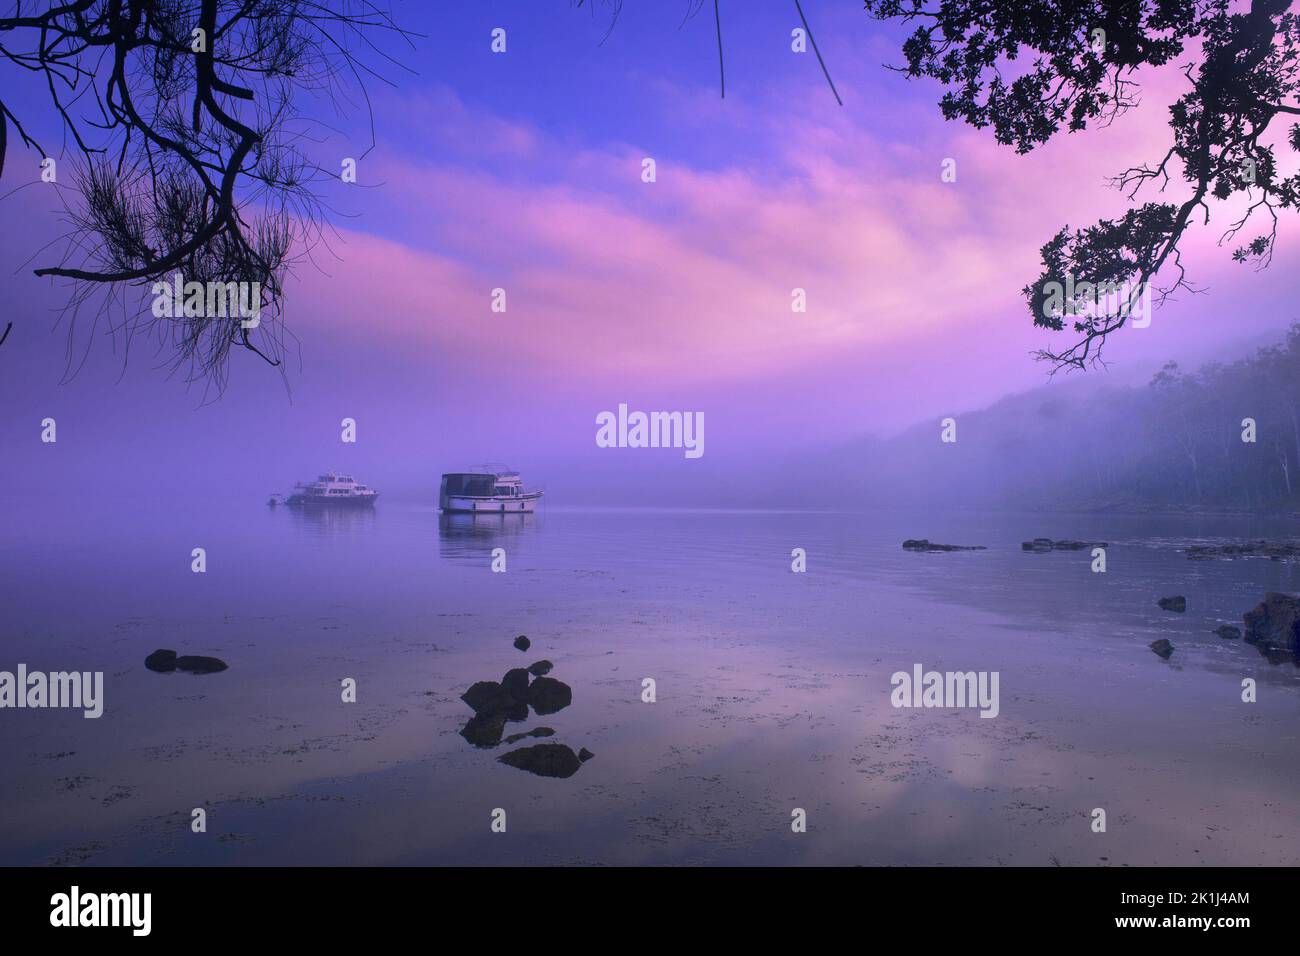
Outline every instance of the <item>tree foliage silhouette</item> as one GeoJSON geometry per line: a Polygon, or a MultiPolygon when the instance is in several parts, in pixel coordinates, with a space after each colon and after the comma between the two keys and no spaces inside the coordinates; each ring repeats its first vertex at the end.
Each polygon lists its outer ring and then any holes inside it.
{"type": "Polygon", "coordinates": [[[939,101],[944,117],[992,130],[996,140],[1024,154],[1059,134],[1111,123],[1136,104],[1136,71],[1158,67],[1181,68],[1191,87],[1170,109],[1171,145],[1158,163],[1124,170],[1111,181],[1134,203],[1146,185],[1163,194],[1177,179],[1180,202],[1148,201],[1129,210],[1124,216],[1080,229],[1063,228],[1041,248],[1043,274],[1023,290],[1036,326],[1071,333],[1072,345],[1036,354],[1055,368],[1083,368],[1100,361],[1107,338],[1129,322],[1143,289],[1154,288],[1157,303],[1178,289],[1190,290],[1179,245],[1192,224],[1209,225],[1212,203],[1245,198],[1246,213],[1227,225],[1218,242],[1237,243],[1232,258],[1262,268],[1272,262],[1280,211],[1300,208],[1300,175],[1281,174],[1275,148],[1300,151],[1300,125],[1293,123],[1285,136],[1272,124],[1280,117],[1300,115],[1296,100],[1300,22],[1285,0],[1128,0],[1119,3],[1106,0],[864,0],[869,16],[918,24],[902,47],[907,76],[934,78],[947,88],[939,101]],[[1108,283],[1125,288],[1110,309],[1085,295],[1050,308],[1052,283],[1065,286],[1067,276],[1096,285],[1108,283]]]}
{"type": "Polygon", "coordinates": [[[120,307],[122,319],[114,329],[130,337],[146,328],[156,333],[175,366],[194,378],[223,385],[232,348],[243,348],[276,365],[284,356],[282,308],[286,270],[320,238],[327,220],[319,186],[330,173],[314,163],[309,152],[324,126],[300,109],[301,100],[342,113],[368,100],[365,81],[381,77],[365,62],[376,57],[394,62],[377,43],[382,35],[410,41],[383,6],[366,0],[58,0],[45,5],[17,2],[0,19],[0,61],[44,95],[18,97],[0,87],[0,174],[15,167],[8,146],[23,145],[43,158],[54,157],[32,130],[53,124],[62,128],[61,158],[71,153],[71,188],[57,175],[67,229],[54,263],[40,265],[34,273],[69,281],[71,322],[88,310],[96,321],[120,307]],[[237,317],[156,318],[144,303],[144,292],[180,273],[186,281],[260,284],[261,322],[251,329],[237,317]]]}

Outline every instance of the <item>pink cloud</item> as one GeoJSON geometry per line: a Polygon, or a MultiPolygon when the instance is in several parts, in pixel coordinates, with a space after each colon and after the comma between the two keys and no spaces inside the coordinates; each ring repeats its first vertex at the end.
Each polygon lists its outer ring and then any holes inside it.
{"type": "MultiPolygon", "coordinates": [[[[382,227],[388,238],[360,231],[344,232],[346,268],[324,286],[303,289],[312,311],[341,335],[377,336],[410,353],[473,358],[493,349],[493,366],[516,373],[662,385],[757,381],[808,369],[834,380],[843,395],[855,394],[867,379],[895,388],[941,366],[952,370],[939,392],[948,404],[974,401],[1041,382],[1044,370],[1026,359],[1044,336],[1032,328],[1018,289],[1038,274],[1038,246],[1065,223],[1078,227],[1123,211],[1129,204],[1104,181],[1123,168],[1161,156],[1169,141],[1164,110],[1183,85],[1165,78],[1149,87],[1142,107],[1110,128],[1064,137],[1023,158],[995,144],[987,133],[925,117],[905,143],[880,140],[860,114],[819,110],[815,119],[731,107],[750,147],[723,168],[698,168],[672,154],[627,143],[577,149],[530,127],[475,113],[447,94],[431,94],[411,112],[412,123],[431,110],[446,121],[466,154],[504,154],[525,164],[521,169],[468,168],[457,153],[430,161],[416,152],[376,158],[373,172],[389,185],[362,225],[382,227]],[[508,313],[489,311],[491,289],[507,289],[508,313]],[[640,181],[641,158],[657,159],[658,182],[640,181]],[[790,311],[793,288],[807,290],[808,313],[790,311]],[[957,159],[958,182],[940,181],[940,162],[957,159]]],[[[1188,257],[1201,281],[1233,288],[1252,279],[1215,246],[1219,230],[1202,230],[1189,242],[1188,257]]],[[[1127,356],[1152,361],[1174,341],[1161,332],[1124,341],[1127,356]]],[[[1161,315],[1160,325],[1212,311],[1203,303],[1174,303],[1161,315]]],[[[1252,329],[1246,320],[1237,328],[1198,322],[1195,336],[1226,339],[1252,329]]]]}

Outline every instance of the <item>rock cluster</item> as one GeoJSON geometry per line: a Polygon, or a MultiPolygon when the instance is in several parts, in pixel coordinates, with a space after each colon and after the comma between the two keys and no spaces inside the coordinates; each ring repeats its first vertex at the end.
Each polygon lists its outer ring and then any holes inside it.
{"type": "MultiPolygon", "coordinates": [[[[547,675],[554,667],[549,660],[540,660],[525,668],[512,668],[505,673],[500,681],[480,681],[473,684],[460,698],[475,712],[459,733],[470,743],[479,748],[493,748],[502,742],[506,723],[527,720],[530,708],[538,716],[554,714],[572,703],[572,689],[565,683],[547,675]]],[[[518,748],[497,758],[504,764],[542,776],[563,778],[571,776],[593,755],[584,748],[577,754],[567,744],[545,743],[518,748]]],[[[551,727],[538,727],[504,737],[505,744],[513,744],[528,737],[550,737],[556,733],[551,727]]],[[[518,650],[527,650],[531,643],[522,635],[513,642],[518,650]]]]}

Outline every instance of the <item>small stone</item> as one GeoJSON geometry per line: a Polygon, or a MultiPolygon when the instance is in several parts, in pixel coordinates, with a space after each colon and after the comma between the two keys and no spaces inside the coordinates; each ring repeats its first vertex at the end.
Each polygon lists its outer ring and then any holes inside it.
{"type": "Polygon", "coordinates": [[[523,635],[519,635],[513,643],[514,647],[522,652],[528,650],[531,645],[530,639],[523,635]]]}
{"type": "Polygon", "coordinates": [[[594,754],[584,747],[580,749],[578,754],[579,760],[584,763],[594,757],[594,754]]]}
{"type": "Polygon", "coordinates": [[[539,677],[544,676],[552,670],[553,664],[548,660],[542,660],[532,664],[527,668],[528,672],[535,676],[539,677]]]}
{"type": "Polygon", "coordinates": [[[1186,598],[1182,596],[1160,598],[1157,605],[1162,609],[1173,612],[1182,613],[1186,612],[1186,598]]]}
{"type": "Polygon", "coordinates": [[[1153,651],[1163,659],[1168,659],[1173,652],[1174,647],[1168,639],[1162,638],[1152,642],[1149,646],[1153,651]]]}
{"type": "Polygon", "coordinates": [[[169,649],[159,649],[146,657],[144,662],[147,669],[156,672],[170,672],[176,669],[177,652],[169,649]]]}

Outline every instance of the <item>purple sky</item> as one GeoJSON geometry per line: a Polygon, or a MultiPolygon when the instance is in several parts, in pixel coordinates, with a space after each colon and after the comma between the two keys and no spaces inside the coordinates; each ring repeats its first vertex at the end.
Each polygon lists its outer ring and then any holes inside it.
{"type": "MultiPolygon", "coordinates": [[[[1028,355],[1048,340],[1032,327],[1019,289],[1038,275],[1038,249],[1060,225],[1083,226],[1127,208],[1104,179],[1130,165],[1159,159],[1170,142],[1165,109],[1187,82],[1175,68],[1144,78],[1142,106],[1107,129],[1065,136],[1025,157],[995,144],[988,133],[941,120],[937,87],[883,69],[899,60],[900,31],[868,21],[857,4],[804,3],[845,106],[837,106],[812,55],[790,52],[794,4],[722,4],[728,97],[720,100],[712,15],[685,21],[674,4],[630,5],[603,46],[606,19],[554,1],[454,5],[433,17],[416,3],[397,6],[404,23],[427,35],[402,56],[418,75],[388,71],[398,88],[371,86],[379,145],[359,166],[360,184],[328,188],[337,234],[299,266],[288,290],[287,325],[297,340],[285,379],[250,356],[236,356],[228,392],[215,404],[165,374],[153,343],[136,340],[124,368],[123,342],[82,322],[73,340],[81,371],[67,380],[67,324],[54,326],[64,291],[31,275],[26,260],[58,233],[58,197],[37,182],[2,202],[0,308],[17,326],[0,353],[0,444],[19,464],[10,493],[68,490],[93,476],[115,492],[173,493],[196,487],[263,495],[330,466],[350,469],[382,490],[427,497],[440,472],[483,460],[507,461],[570,500],[642,500],[640,479],[661,472],[723,480],[753,463],[970,409],[1045,383],[1047,369],[1028,355]],[[706,412],[707,455],[688,463],[675,451],[631,454],[594,448],[594,416],[618,405],[706,412]],[[39,444],[39,421],[58,419],[58,447],[39,444]],[[360,443],[339,443],[342,417],[358,419],[360,443]],[[489,52],[490,30],[507,29],[508,53],[489,52]],[[492,288],[507,289],[508,313],[489,311],[492,288]],[[807,289],[808,313],[790,311],[792,288],[807,289]],[[958,182],[941,182],[941,162],[956,159],[958,182]],[[641,182],[642,158],[656,160],[657,182],[641,182]]],[[[1189,278],[1207,293],[1166,303],[1148,329],[1128,330],[1111,342],[1112,380],[1141,380],[1168,357],[1190,363],[1243,351],[1295,321],[1296,231],[1284,220],[1274,265],[1262,274],[1232,263],[1216,242],[1234,210],[1221,209],[1185,243],[1189,278]]],[[[367,146],[364,117],[351,117],[319,151],[330,168],[367,146]]],[[[0,195],[37,176],[37,157],[12,147],[0,195]]]]}

